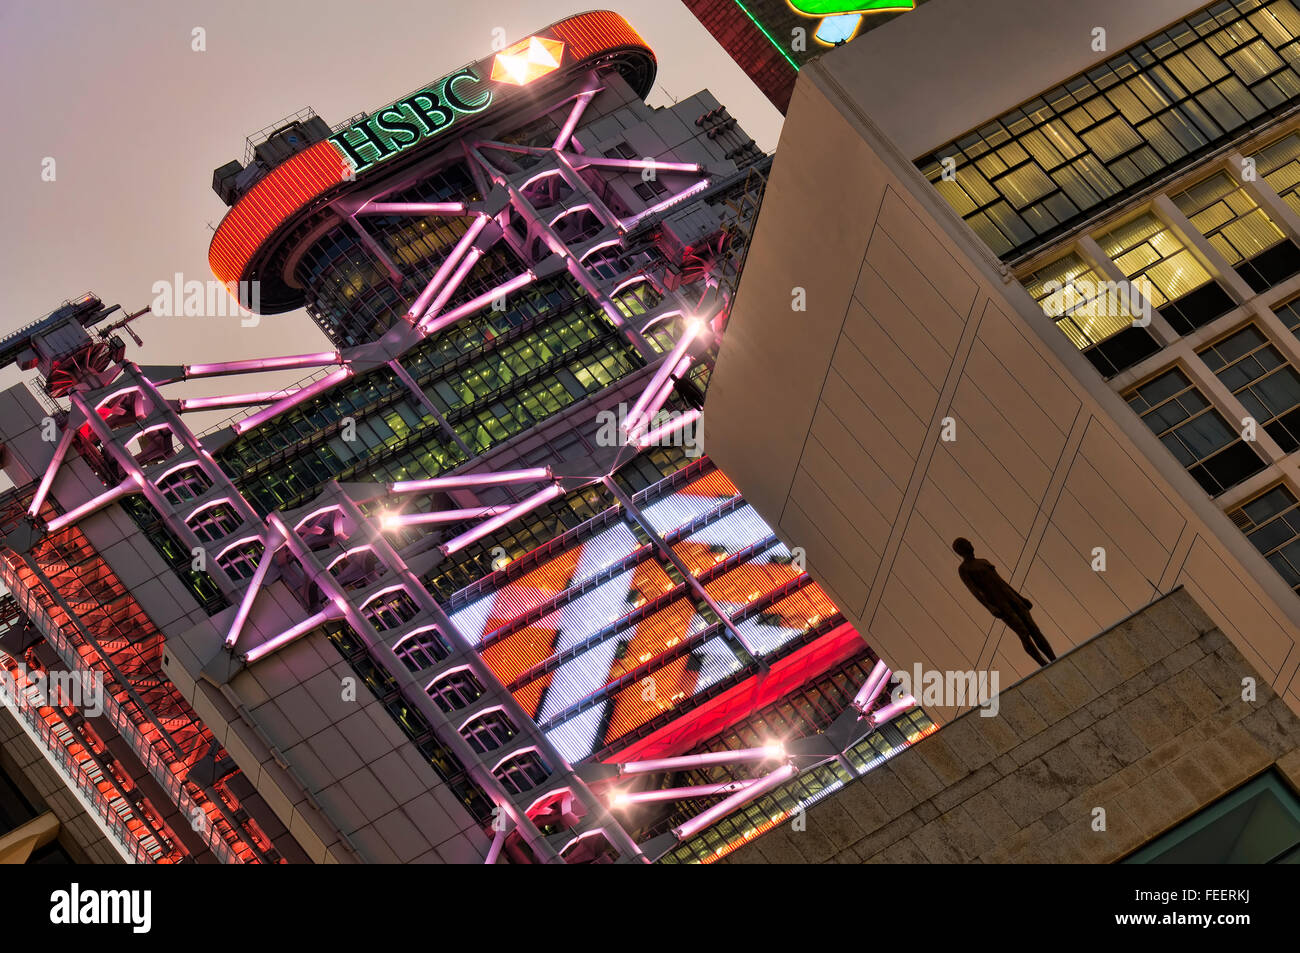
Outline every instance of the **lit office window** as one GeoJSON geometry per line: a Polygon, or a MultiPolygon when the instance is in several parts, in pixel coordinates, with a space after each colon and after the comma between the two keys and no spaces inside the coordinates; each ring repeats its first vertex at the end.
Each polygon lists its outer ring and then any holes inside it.
{"type": "Polygon", "coordinates": [[[1293,210],[1300,214],[1300,132],[1294,132],[1252,154],[1256,164],[1256,171],[1293,210]]]}
{"type": "Polygon", "coordinates": [[[1057,326],[1105,377],[1111,377],[1159,350],[1159,345],[1146,328],[1134,325],[1127,291],[1107,282],[1076,253],[1071,253],[1021,279],[1025,288],[1057,326]]]}
{"type": "Polygon", "coordinates": [[[1274,438],[1284,452],[1289,453],[1300,447],[1300,375],[1254,325],[1248,326],[1198,352],[1206,364],[1239,399],[1249,415],[1274,438]]]}
{"type": "Polygon", "coordinates": [[[1300,34],[1300,14],[1293,0],[1233,0],[1212,5],[924,157],[916,165],[998,256],[1019,257],[1105,208],[1117,205],[1169,171],[1188,166],[1248,129],[1262,125],[1300,99],[1296,41],[1300,34]]]}
{"type": "Polygon", "coordinates": [[[1241,275],[1257,294],[1300,271],[1300,251],[1245,190],[1226,172],[1220,172],[1182,192],[1172,196],[1172,200],[1188,219],[1241,275]]]}
{"type": "Polygon", "coordinates": [[[1125,398],[1150,429],[1209,494],[1215,496],[1265,467],[1265,463],[1177,367],[1132,390],[1125,398]]]}
{"type": "Polygon", "coordinates": [[[1294,590],[1300,591],[1300,504],[1286,485],[1278,485],[1228,514],[1233,522],[1294,590]]]}
{"type": "Polygon", "coordinates": [[[1176,234],[1153,214],[1148,212],[1097,237],[1097,241],[1103,251],[1135,286],[1180,334],[1185,334],[1232,309],[1234,303],[1176,234]]]}

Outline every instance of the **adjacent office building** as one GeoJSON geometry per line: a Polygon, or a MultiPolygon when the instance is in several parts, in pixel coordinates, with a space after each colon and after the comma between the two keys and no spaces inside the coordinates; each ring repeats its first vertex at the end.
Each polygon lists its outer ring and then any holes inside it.
{"type": "Polygon", "coordinates": [[[5,359],[40,372],[44,387],[3,394],[4,467],[17,487],[5,497],[3,581],[14,597],[4,648],[15,720],[126,858],[169,862],[693,862],[717,859],[935,730],[920,705],[882,692],[883,663],[805,568],[805,554],[784,544],[701,449],[700,409],[752,235],[770,161],[706,91],[665,109],[644,104],[655,74],[654,54],[621,16],[597,11],[568,18],[382,107],[332,127],[308,109],[249,139],[244,156],[215,170],[212,187],[230,208],[211,240],[212,273],[250,308],[268,316],[304,306],[333,347],[313,353],[145,368],[126,358],[119,320],[93,295],[69,303],[3,342],[5,359]],[[63,671],[103,690],[98,713],[44,691],[63,671]],[[246,373],[299,367],[302,383],[273,393],[239,386],[246,373]],[[206,377],[230,380],[225,396],[188,398],[173,385],[206,377]],[[230,411],[226,424],[196,434],[191,413],[230,411]]]}
{"type": "Polygon", "coordinates": [[[930,710],[950,726],[809,814],[809,831],[823,818],[822,839],[789,833],[746,849],[736,859],[1028,860],[1157,858],[1201,828],[1237,844],[1233,809],[1263,796],[1276,808],[1266,859],[1294,859],[1300,686],[1296,407],[1300,407],[1298,144],[1300,11],[1291,0],[1119,3],[934,1],[804,65],[795,88],[751,250],[706,402],[710,453],[787,545],[806,549],[809,569],[882,658],[897,668],[1001,673],[1005,717],[988,718],[952,697],[930,710]],[[1061,659],[1040,672],[1015,635],[986,611],[959,580],[952,541],[963,536],[1033,603],[1033,614],[1061,659]],[[1104,834],[1089,828],[1096,806],[1125,818],[1104,834]]]}

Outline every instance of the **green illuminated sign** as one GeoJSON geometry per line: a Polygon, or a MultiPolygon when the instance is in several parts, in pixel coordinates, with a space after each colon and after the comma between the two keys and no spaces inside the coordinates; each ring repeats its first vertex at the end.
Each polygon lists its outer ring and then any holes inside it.
{"type": "Polygon", "coordinates": [[[902,12],[915,8],[914,0],[789,0],[790,6],[797,11],[808,16],[822,17],[849,14],[861,14],[877,12],[902,12]]]}
{"type": "Polygon", "coordinates": [[[328,138],[350,159],[355,170],[359,173],[446,130],[461,116],[481,112],[493,102],[493,92],[471,67],[467,67],[422,90],[377,111],[366,119],[328,138]]]}

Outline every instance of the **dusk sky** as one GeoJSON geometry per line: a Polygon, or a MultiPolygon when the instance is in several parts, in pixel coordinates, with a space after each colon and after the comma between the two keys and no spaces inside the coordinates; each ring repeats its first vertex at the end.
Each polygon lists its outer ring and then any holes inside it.
{"type": "MultiPolygon", "coordinates": [[[[244,154],[244,138],[309,105],[330,124],[377,107],[492,51],[492,29],[502,27],[511,41],[583,9],[606,8],[623,13],[657,53],[660,68],[650,103],[658,106],[709,88],[765,150],[774,149],[782,118],[684,6],[675,0],[609,0],[603,4],[558,0],[492,0],[473,4],[423,0],[378,0],[345,8],[300,0],[221,2],[190,0],[132,0],[128,3],[9,0],[0,5],[0,81],[7,93],[7,147],[0,155],[0,207],[5,217],[0,275],[7,294],[0,332],[8,334],[86,290],[131,312],[149,305],[157,281],[211,279],[206,253],[212,230],[227,209],[211,190],[212,169],[244,154]],[[192,51],[192,30],[206,30],[206,52],[192,51]],[[45,158],[54,158],[55,181],[41,180],[45,158]]],[[[134,323],[146,346],[127,345],[129,358],[148,365],[295,353],[318,349],[327,343],[303,311],[268,317],[256,327],[241,327],[239,317],[146,317],[134,323]]],[[[299,379],[299,372],[240,381],[239,389],[263,389],[299,379]]],[[[191,394],[228,393],[231,384],[218,379],[191,384],[191,394]]],[[[9,387],[23,376],[13,367],[0,371],[0,388],[9,387]]],[[[221,420],[224,414],[194,421],[200,431],[221,420]]]]}

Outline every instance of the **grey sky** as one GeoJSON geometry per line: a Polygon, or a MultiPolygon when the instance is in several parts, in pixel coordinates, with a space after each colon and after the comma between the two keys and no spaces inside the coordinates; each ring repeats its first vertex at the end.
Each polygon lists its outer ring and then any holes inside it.
{"type": "MultiPolygon", "coordinates": [[[[5,289],[0,333],[7,333],[52,310],[64,299],[89,290],[130,312],[150,304],[153,284],[181,272],[186,280],[211,278],[206,256],[211,230],[226,210],[210,188],[212,169],[243,154],[245,137],[308,105],[331,124],[390,100],[491,51],[493,27],[503,27],[511,40],[583,9],[606,8],[622,13],[656,51],[660,69],[650,103],[659,105],[709,87],[765,150],[774,149],[782,118],[678,0],[481,0],[475,4],[422,0],[312,0],[206,0],[126,0],[116,3],[66,0],[0,0],[0,82],[5,92],[6,148],[0,152],[0,201],[5,227],[0,232],[0,283],[5,289]],[[206,52],[191,50],[193,28],[206,30],[206,52]],[[57,161],[55,182],[40,178],[45,156],[57,161]]],[[[141,363],[173,363],[315,351],[326,342],[303,312],[267,318],[257,328],[242,328],[238,318],[144,318],[135,323],[146,345],[127,352],[141,363]]],[[[252,390],[296,379],[297,375],[243,379],[235,390],[252,390]]],[[[229,393],[229,382],[196,382],[188,394],[229,393]]],[[[13,367],[0,373],[0,387],[9,387],[22,376],[13,367]]]]}

